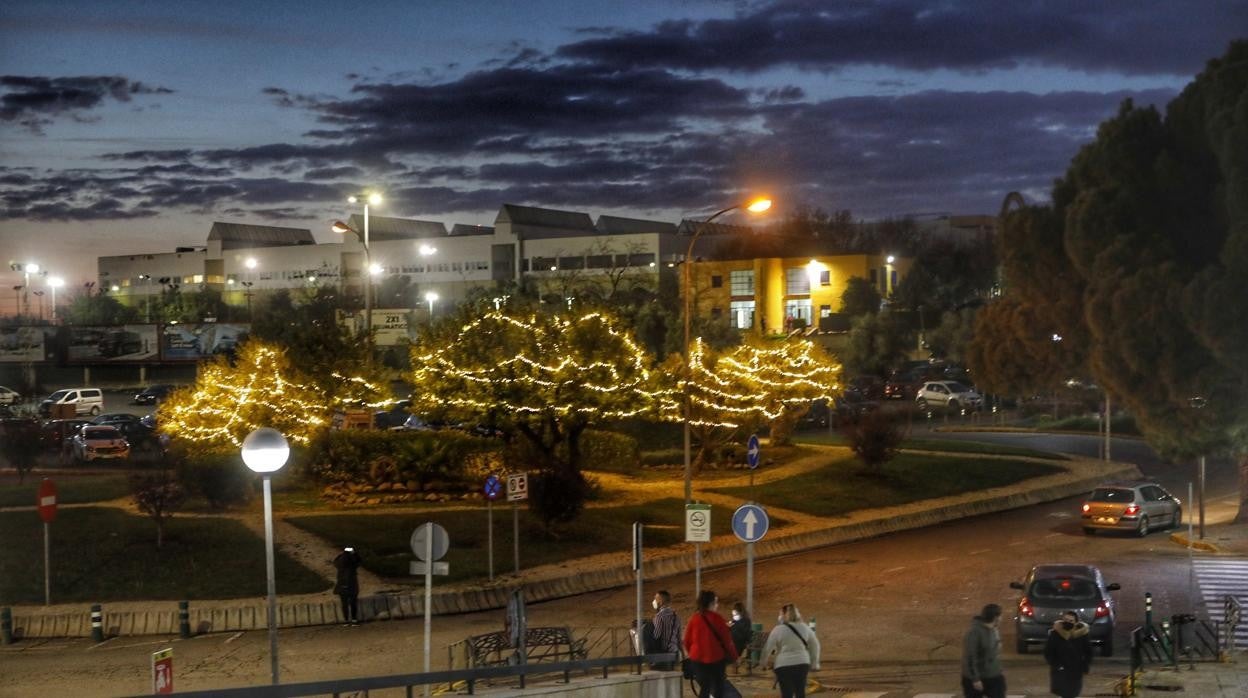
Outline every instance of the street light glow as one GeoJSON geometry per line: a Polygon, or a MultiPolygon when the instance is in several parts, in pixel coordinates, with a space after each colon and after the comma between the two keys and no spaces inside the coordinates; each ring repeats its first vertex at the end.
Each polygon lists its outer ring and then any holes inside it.
{"type": "Polygon", "coordinates": [[[895,257],[892,255],[888,255],[886,259],[886,263],[892,265],[895,261],[895,257]]]}
{"type": "Polygon", "coordinates": [[[34,274],[39,272],[41,268],[39,264],[35,263],[29,263],[25,265],[24,271],[28,273],[34,274]]]}
{"type": "Polygon", "coordinates": [[[246,268],[251,269],[256,269],[258,262],[254,257],[250,257],[245,260],[245,264],[246,268]]]}
{"type": "Polygon", "coordinates": [[[281,469],[285,464],[289,456],[290,450],[289,445],[284,436],[275,429],[264,427],[251,432],[244,440],[241,451],[242,458],[249,469],[257,473],[271,473],[281,469]]]}
{"type": "Polygon", "coordinates": [[[419,254],[423,256],[429,256],[434,254],[437,252],[437,248],[426,244],[421,244],[419,247],[419,254]]]}
{"type": "Polygon", "coordinates": [[[378,275],[384,273],[384,269],[381,265],[374,263],[369,268],[370,274],[374,275],[378,275]]]}
{"type": "Polygon", "coordinates": [[[65,285],[65,281],[59,277],[52,277],[46,282],[50,287],[57,288],[63,287],[65,285]]]}
{"type": "Polygon", "coordinates": [[[427,291],[424,296],[425,300],[431,303],[436,302],[440,297],[438,293],[434,291],[427,291]]]}
{"type": "Polygon", "coordinates": [[[770,209],[772,205],[772,200],[765,198],[760,198],[747,205],[746,209],[753,213],[761,213],[770,209]]]}

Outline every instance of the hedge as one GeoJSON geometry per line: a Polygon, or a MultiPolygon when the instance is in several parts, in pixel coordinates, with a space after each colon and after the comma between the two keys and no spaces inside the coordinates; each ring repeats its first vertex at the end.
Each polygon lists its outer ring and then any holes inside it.
{"type": "Polygon", "coordinates": [[[307,461],[309,474],[323,482],[370,482],[376,484],[387,483],[416,482],[423,486],[432,482],[459,483],[480,479],[484,474],[498,469],[501,442],[451,430],[425,431],[367,431],[343,430],[329,432],[313,445],[307,461]]]}

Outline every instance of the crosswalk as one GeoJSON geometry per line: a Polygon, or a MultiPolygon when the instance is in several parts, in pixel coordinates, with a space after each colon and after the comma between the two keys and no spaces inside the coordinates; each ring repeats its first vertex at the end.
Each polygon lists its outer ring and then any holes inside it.
{"type": "MultiPolygon", "coordinates": [[[[1225,621],[1225,600],[1227,596],[1235,596],[1243,606],[1248,606],[1248,558],[1234,557],[1201,557],[1193,561],[1199,589],[1210,620],[1225,621]]],[[[1248,618],[1242,618],[1236,630],[1236,647],[1241,648],[1248,647],[1248,618]]]]}

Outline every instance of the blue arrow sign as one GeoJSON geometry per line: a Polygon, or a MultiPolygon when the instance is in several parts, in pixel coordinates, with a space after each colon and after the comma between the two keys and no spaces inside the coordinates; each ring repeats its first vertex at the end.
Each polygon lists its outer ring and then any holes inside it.
{"type": "Polygon", "coordinates": [[[494,475],[489,475],[485,481],[484,490],[484,494],[487,500],[493,501],[498,499],[502,494],[503,490],[503,486],[498,477],[494,475]]]}
{"type": "Polygon", "coordinates": [[[750,469],[757,469],[760,460],[761,450],[760,444],[757,435],[751,435],[747,443],[747,464],[750,469]]]}
{"type": "Polygon", "coordinates": [[[768,531],[769,525],[769,518],[764,509],[760,506],[752,504],[745,504],[738,508],[734,513],[732,521],[732,528],[737,537],[746,543],[752,543],[762,539],[768,531]]]}

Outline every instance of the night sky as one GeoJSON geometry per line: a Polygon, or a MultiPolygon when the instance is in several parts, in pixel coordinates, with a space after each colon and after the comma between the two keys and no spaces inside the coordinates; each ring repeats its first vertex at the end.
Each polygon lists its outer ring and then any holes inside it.
{"type": "Polygon", "coordinates": [[[308,227],[324,242],[334,238],[327,224],[352,213],[345,194],[373,187],[387,196],[377,214],[489,225],[504,202],[674,221],[707,213],[759,190],[777,199],[778,215],[802,206],[849,210],[860,219],[935,212],[995,213],[1009,190],[1041,201],[1075,152],[1124,99],[1162,106],[1234,38],[1248,35],[1248,1],[1092,2],[737,2],[412,0],[408,2],[8,1],[0,17],[0,314],[14,312],[8,261],[37,261],[75,287],[95,276],[95,257],[202,243],[213,220],[308,227]]]}

